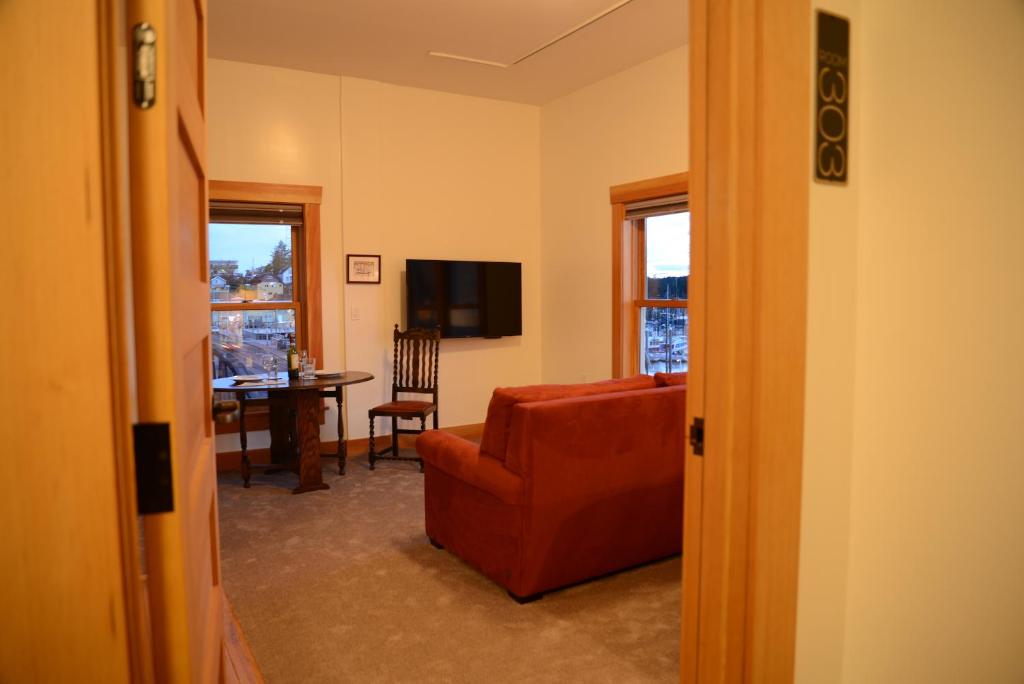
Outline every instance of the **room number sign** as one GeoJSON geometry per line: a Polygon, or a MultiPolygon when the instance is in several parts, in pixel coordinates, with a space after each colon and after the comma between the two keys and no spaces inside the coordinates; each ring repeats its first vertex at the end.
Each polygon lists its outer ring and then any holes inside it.
{"type": "Polygon", "coordinates": [[[816,179],[823,182],[846,184],[849,164],[848,150],[849,110],[849,20],[820,10],[817,13],[817,44],[815,82],[816,101],[815,116],[816,139],[814,157],[814,171],[816,179]]]}

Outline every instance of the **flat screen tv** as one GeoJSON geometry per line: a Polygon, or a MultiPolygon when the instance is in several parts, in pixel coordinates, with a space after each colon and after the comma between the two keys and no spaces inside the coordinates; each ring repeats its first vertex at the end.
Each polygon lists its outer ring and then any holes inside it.
{"type": "Polygon", "coordinates": [[[407,259],[406,264],[407,314],[407,327],[426,328],[440,327],[442,337],[449,338],[518,336],[522,334],[522,311],[521,264],[508,262],[462,261],[407,259]]]}

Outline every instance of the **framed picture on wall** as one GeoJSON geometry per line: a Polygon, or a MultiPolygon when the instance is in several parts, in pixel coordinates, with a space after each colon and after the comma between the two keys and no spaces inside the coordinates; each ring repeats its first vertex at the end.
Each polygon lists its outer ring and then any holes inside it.
{"type": "Polygon", "coordinates": [[[380,284],[381,280],[381,255],[348,254],[347,256],[346,277],[347,283],[364,284],[380,284]]]}

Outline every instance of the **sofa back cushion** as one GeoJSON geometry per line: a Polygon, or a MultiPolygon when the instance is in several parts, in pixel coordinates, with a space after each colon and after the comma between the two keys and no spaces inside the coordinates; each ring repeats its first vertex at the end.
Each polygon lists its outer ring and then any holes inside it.
{"type": "Polygon", "coordinates": [[[685,372],[668,373],[658,372],[654,376],[657,387],[676,386],[681,385],[685,386],[687,383],[687,373],[685,372]]]}
{"type": "Polygon", "coordinates": [[[648,375],[638,375],[632,377],[580,384],[558,384],[538,385],[495,389],[490,402],[481,442],[481,453],[504,462],[506,456],[512,413],[512,409],[516,404],[643,389],[656,388],[655,379],[648,375]]]}

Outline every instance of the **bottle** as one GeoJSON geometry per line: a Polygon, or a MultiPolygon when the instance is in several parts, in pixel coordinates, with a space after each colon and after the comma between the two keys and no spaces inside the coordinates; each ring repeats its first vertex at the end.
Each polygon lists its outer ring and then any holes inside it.
{"type": "Polygon", "coordinates": [[[289,379],[299,379],[299,358],[295,343],[295,339],[294,334],[289,334],[290,345],[287,353],[288,373],[289,379]]]}

